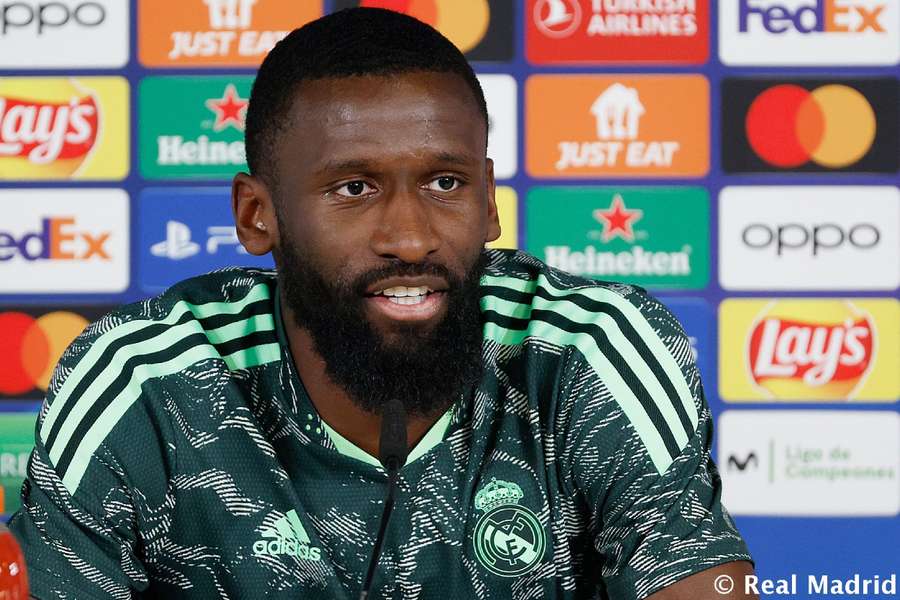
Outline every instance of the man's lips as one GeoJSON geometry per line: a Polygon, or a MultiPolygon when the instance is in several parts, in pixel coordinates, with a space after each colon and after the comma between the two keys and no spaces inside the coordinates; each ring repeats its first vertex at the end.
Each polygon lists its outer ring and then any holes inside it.
{"type": "Polygon", "coordinates": [[[447,300],[447,294],[444,290],[427,293],[424,297],[414,298],[404,297],[396,298],[379,294],[366,297],[366,304],[375,312],[385,318],[396,321],[415,322],[427,321],[444,311],[447,300]]]}
{"type": "Polygon", "coordinates": [[[399,287],[425,287],[434,292],[446,292],[449,286],[446,280],[440,277],[430,276],[421,276],[409,277],[399,276],[384,279],[374,283],[367,288],[365,292],[367,296],[375,295],[392,288],[399,287]]]}

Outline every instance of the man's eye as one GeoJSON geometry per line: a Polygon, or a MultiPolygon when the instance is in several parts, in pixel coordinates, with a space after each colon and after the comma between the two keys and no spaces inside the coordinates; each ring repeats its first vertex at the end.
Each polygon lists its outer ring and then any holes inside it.
{"type": "Polygon", "coordinates": [[[337,194],[350,197],[360,196],[374,191],[374,188],[368,184],[362,181],[352,181],[335,190],[337,194]]]}
{"type": "Polygon", "coordinates": [[[426,186],[429,190],[434,191],[447,192],[456,190],[462,183],[456,177],[450,176],[442,176],[433,180],[426,186]]]}

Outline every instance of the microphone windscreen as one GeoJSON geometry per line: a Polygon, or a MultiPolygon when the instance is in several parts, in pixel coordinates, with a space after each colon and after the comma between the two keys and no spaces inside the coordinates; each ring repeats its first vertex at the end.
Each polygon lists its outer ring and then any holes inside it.
{"type": "Polygon", "coordinates": [[[382,413],[382,419],[379,450],[379,460],[386,469],[394,468],[398,470],[405,464],[408,452],[405,408],[399,399],[392,399],[385,404],[382,413]],[[391,465],[392,461],[395,466],[391,465]]]}

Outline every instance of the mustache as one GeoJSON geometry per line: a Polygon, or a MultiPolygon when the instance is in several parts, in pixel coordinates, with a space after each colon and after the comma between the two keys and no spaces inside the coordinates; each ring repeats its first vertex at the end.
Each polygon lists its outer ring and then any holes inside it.
{"type": "Polygon", "coordinates": [[[399,263],[388,265],[368,271],[354,278],[350,288],[355,295],[365,295],[367,289],[376,282],[393,277],[404,277],[427,276],[439,277],[445,280],[451,289],[458,287],[461,283],[460,277],[455,276],[446,266],[436,263],[399,263]]]}

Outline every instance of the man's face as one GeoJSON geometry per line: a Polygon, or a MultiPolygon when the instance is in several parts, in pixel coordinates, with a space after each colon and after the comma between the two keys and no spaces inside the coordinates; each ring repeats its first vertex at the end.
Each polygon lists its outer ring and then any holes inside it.
{"type": "Polygon", "coordinates": [[[317,350],[325,359],[329,375],[363,407],[375,411],[391,396],[403,395],[409,411],[425,413],[445,403],[474,377],[479,358],[481,324],[478,309],[478,284],[484,243],[498,237],[492,165],[486,158],[486,127],[470,90],[458,75],[428,72],[379,77],[356,77],[304,82],[294,100],[286,130],[277,145],[276,170],[279,241],[275,252],[286,300],[300,326],[310,331],[317,350]]]}

